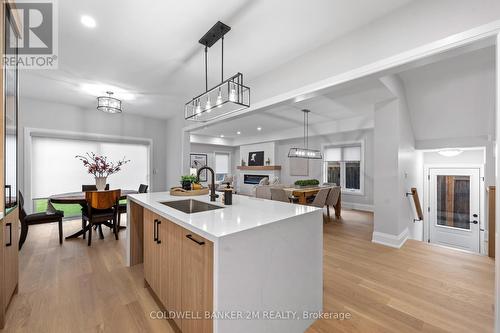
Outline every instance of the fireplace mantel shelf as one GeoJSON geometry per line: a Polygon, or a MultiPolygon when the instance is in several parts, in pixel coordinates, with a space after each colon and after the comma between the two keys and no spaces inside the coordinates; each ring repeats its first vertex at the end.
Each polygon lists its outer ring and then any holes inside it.
{"type": "Polygon", "coordinates": [[[240,170],[281,170],[281,166],[279,165],[268,165],[266,166],[237,166],[237,169],[240,170]]]}

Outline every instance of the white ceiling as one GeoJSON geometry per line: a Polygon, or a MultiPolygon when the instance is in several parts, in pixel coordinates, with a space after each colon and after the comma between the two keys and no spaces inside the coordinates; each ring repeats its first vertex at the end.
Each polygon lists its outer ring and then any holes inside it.
{"type": "MultiPolygon", "coordinates": [[[[495,48],[485,44],[484,47],[464,49],[459,52],[450,52],[434,59],[428,59],[423,64],[417,63],[400,69],[397,74],[403,79],[415,140],[423,142],[427,140],[490,137],[494,136],[495,80],[495,48]]],[[[279,137],[293,129],[297,137],[302,135],[303,115],[300,109],[311,109],[309,122],[312,128],[330,123],[333,131],[337,130],[335,121],[369,115],[373,116],[374,105],[394,97],[375,75],[325,90],[310,98],[299,102],[292,101],[263,110],[258,110],[247,115],[218,122],[197,130],[191,133],[200,136],[218,138],[224,134],[224,140],[220,144],[233,144],[243,142],[259,142],[262,138],[279,137]],[[256,127],[263,127],[260,132],[256,127]]]]}
{"type": "MultiPolygon", "coordinates": [[[[301,1],[261,0],[160,1],[156,0],[131,1],[117,0],[59,0],[59,70],[24,71],[21,75],[21,87],[23,97],[73,104],[87,108],[94,105],[96,96],[110,89],[117,92],[117,97],[124,99],[124,112],[162,118],[166,118],[182,111],[184,102],[204,89],[202,46],[196,41],[219,19],[232,27],[225,40],[225,76],[241,71],[245,74],[247,82],[277,66],[370,22],[411,1],[409,0],[319,0],[301,1]],[[88,29],[80,23],[80,15],[89,15],[97,19],[96,29],[88,29]],[[121,91],[135,95],[133,100],[124,97],[121,91]],[[82,90],[82,85],[87,85],[86,90],[82,90]]],[[[220,76],[220,45],[216,44],[209,53],[209,85],[214,85],[220,76]]],[[[343,117],[348,111],[341,111],[340,105],[337,117],[343,117]]]]}
{"type": "MultiPolygon", "coordinates": [[[[303,125],[303,116],[302,109],[310,109],[309,121],[310,125],[329,123],[338,120],[373,114],[375,104],[395,97],[390,92],[378,79],[367,79],[342,87],[337,87],[318,96],[298,102],[292,102],[264,111],[254,112],[249,115],[219,122],[192,132],[194,134],[215,137],[223,136],[228,139],[245,139],[254,138],[258,141],[258,136],[268,136],[274,133],[294,128],[300,129],[303,125]],[[257,131],[257,127],[262,127],[261,131],[257,131]],[[238,130],[242,134],[237,134],[238,130]]],[[[297,131],[298,135],[302,135],[302,131],[297,131]]]]}
{"type": "Polygon", "coordinates": [[[420,141],[450,138],[468,138],[493,136],[495,131],[495,47],[488,47],[406,71],[399,74],[403,80],[406,88],[407,99],[411,117],[415,139],[420,141]]]}

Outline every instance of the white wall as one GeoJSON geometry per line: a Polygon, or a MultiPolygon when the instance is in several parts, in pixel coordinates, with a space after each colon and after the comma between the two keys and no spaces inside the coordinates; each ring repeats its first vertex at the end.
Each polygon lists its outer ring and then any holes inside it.
{"type": "MultiPolygon", "coordinates": [[[[333,144],[331,145],[349,142],[364,142],[364,194],[360,195],[344,193],[342,195],[342,200],[346,208],[355,208],[373,210],[373,150],[373,130],[362,130],[319,136],[309,137],[309,148],[321,150],[322,145],[333,144]]],[[[285,184],[293,184],[296,180],[308,178],[317,179],[323,181],[323,160],[309,160],[309,176],[290,176],[290,171],[288,154],[290,147],[303,146],[303,138],[296,139],[278,141],[276,144],[276,156],[277,164],[282,166],[281,175],[281,182],[285,184]]]]}
{"type": "Polygon", "coordinates": [[[374,149],[374,231],[383,235],[391,235],[396,237],[401,233],[398,222],[399,210],[399,175],[398,168],[399,158],[398,154],[399,150],[398,114],[399,108],[399,102],[396,100],[376,105],[375,112],[374,149]]]}
{"type": "Polygon", "coordinates": [[[241,160],[245,161],[246,165],[248,165],[248,154],[251,152],[264,151],[264,163],[269,158],[271,162],[271,165],[275,165],[276,160],[275,149],[275,142],[266,142],[264,143],[259,143],[248,145],[243,145],[239,147],[240,154],[239,165],[241,165],[241,160]]]}
{"type": "MultiPolygon", "coordinates": [[[[157,191],[166,189],[166,178],[167,172],[165,166],[166,154],[165,121],[161,120],[131,115],[124,114],[112,115],[103,113],[91,108],[85,110],[74,106],[23,98],[20,101],[19,126],[19,151],[20,161],[19,170],[25,170],[24,161],[24,128],[31,128],[82,133],[91,133],[108,135],[151,139],[153,143],[152,150],[152,161],[153,173],[151,177],[151,190],[157,191]]],[[[25,185],[31,179],[25,179],[22,172],[19,176],[20,189],[24,191],[25,185]]]]}
{"type": "Polygon", "coordinates": [[[408,108],[404,83],[397,75],[392,75],[380,79],[394,95],[396,99],[387,103],[376,106],[375,115],[375,167],[374,171],[375,183],[375,200],[374,232],[373,241],[387,245],[397,247],[402,246],[408,237],[420,240],[422,239],[422,222],[413,223],[416,216],[414,205],[410,197],[405,195],[413,187],[418,187],[421,167],[419,155],[415,150],[415,141],[408,108]]]}
{"type": "Polygon", "coordinates": [[[167,175],[166,180],[167,188],[178,186],[181,175],[189,173],[189,154],[191,150],[190,147],[190,136],[182,130],[185,125],[183,113],[179,112],[177,116],[169,118],[166,122],[165,130],[166,132],[166,144],[165,148],[166,152],[166,165],[167,175]]]}
{"type": "MultiPolygon", "coordinates": [[[[403,80],[397,75],[392,75],[381,78],[381,80],[397,99],[398,103],[397,121],[398,125],[397,130],[399,146],[398,147],[398,175],[399,189],[398,193],[399,199],[399,215],[398,219],[399,227],[399,235],[407,229],[409,238],[422,240],[423,221],[414,221],[417,216],[415,206],[412,197],[404,195],[412,190],[411,188],[416,187],[418,192],[422,193],[422,189],[418,188],[421,171],[420,157],[415,148],[415,140],[414,131],[410,117],[410,111],[408,106],[407,91],[403,80]]],[[[383,147],[378,147],[378,150],[383,149],[383,147]]]]}

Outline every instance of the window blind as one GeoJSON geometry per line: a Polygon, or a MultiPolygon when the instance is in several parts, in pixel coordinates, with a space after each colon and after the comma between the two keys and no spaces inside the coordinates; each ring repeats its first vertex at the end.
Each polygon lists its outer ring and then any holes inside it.
{"type": "Polygon", "coordinates": [[[216,153],[215,156],[215,161],[216,173],[221,174],[228,174],[229,172],[229,154],[222,154],[216,153]]]}
{"type": "Polygon", "coordinates": [[[102,142],[87,140],[78,140],[41,137],[32,137],[32,155],[31,166],[32,176],[31,180],[32,188],[32,199],[43,198],[60,193],[80,191],[83,184],[95,184],[94,176],[87,173],[80,160],[76,159],[75,155],[82,155],[88,152],[94,152],[108,157],[111,162],[124,158],[132,161],[125,165],[119,173],[109,176],[108,181],[111,189],[137,189],[141,183],[149,184],[149,146],[145,144],[137,144],[102,142]]]}
{"type": "Polygon", "coordinates": [[[351,161],[353,162],[361,160],[361,146],[347,146],[345,147],[330,147],[325,149],[324,154],[324,161],[351,161]]]}

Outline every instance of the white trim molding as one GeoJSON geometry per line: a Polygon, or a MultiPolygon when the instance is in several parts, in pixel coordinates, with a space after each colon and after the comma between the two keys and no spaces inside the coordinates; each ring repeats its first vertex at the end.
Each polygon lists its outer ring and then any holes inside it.
{"type": "Polygon", "coordinates": [[[367,204],[363,204],[350,202],[342,202],[342,208],[360,211],[369,212],[374,212],[374,205],[367,204]]]}
{"type": "Polygon", "coordinates": [[[375,243],[390,247],[397,248],[401,248],[408,239],[409,235],[409,231],[406,227],[405,230],[397,236],[390,234],[379,232],[374,231],[373,234],[372,242],[375,243]]]}

